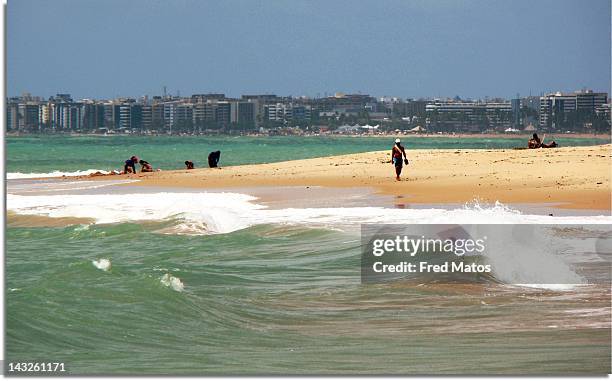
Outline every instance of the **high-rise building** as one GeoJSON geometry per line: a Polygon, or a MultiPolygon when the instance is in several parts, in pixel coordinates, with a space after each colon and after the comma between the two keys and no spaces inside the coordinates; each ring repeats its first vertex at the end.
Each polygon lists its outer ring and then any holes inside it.
{"type": "Polygon", "coordinates": [[[19,108],[18,103],[14,103],[10,102],[7,105],[7,123],[6,125],[7,131],[14,131],[18,130],[19,126],[19,108]]]}
{"type": "Polygon", "coordinates": [[[165,129],[170,130],[171,130],[174,125],[175,120],[176,104],[173,102],[166,102],[164,103],[163,104],[163,115],[164,125],[165,129]]]}
{"type": "Polygon", "coordinates": [[[142,130],[145,131],[150,131],[152,128],[153,112],[153,106],[149,104],[145,104],[143,105],[142,106],[142,130]]]}
{"type": "Polygon", "coordinates": [[[277,104],[266,105],[264,108],[264,118],[266,121],[279,122],[295,122],[306,123],[311,120],[312,110],[312,106],[308,105],[289,103],[275,103],[277,104]]]}
{"type": "Polygon", "coordinates": [[[595,115],[598,108],[607,103],[608,97],[608,93],[594,92],[591,90],[583,90],[577,92],[566,94],[558,92],[545,95],[540,98],[540,126],[547,128],[558,128],[557,124],[562,124],[571,123],[567,121],[567,115],[571,113],[576,113],[573,123],[584,123],[590,116],[595,115]]]}
{"type": "Polygon", "coordinates": [[[427,117],[426,122],[429,128],[441,131],[456,131],[477,132],[488,128],[499,129],[505,129],[511,126],[512,122],[512,105],[508,102],[478,102],[456,101],[442,101],[438,100],[431,103],[426,106],[427,117]]]}
{"type": "Polygon", "coordinates": [[[197,128],[205,128],[209,123],[214,122],[215,118],[215,107],[212,102],[206,101],[208,102],[199,102],[194,104],[193,111],[193,117],[194,123],[197,128]]]}
{"type": "Polygon", "coordinates": [[[110,102],[106,102],[103,104],[104,112],[104,127],[108,128],[109,129],[113,129],[115,126],[115,107],[114,103],[110,102]]]}
{"type": "Polygon", "coordinates": [[[131,128],[131,105],[129,104],[123,104],[119,105],[119,129],[122,130],[130,130],[131,128]]]}
{"type": "Polygon", "coordinates": [[[82,129],[82,103],[56,103],[53,107],[52,118],[51,122],[54,128],[58,130],[78,131],[82,129]]]}
{"type": "Polygon", "coordinates": [[[311,119],[311,106],[307,105],[293,105],[292,115],[293,119],[292,118],[293,121],[306,122],[306,123],[310,121],[311,119]]]}
{"type": "Polygon", "coordinates": [[[521,125],[521,102],[520,98],[516,98],[511,100],[512,116],[512,124],[515,128],[521,125]]]}
{"type": "Polygon", "coordinates": [[[540,126],[543,128],[555,128],[560,118],[564,118],[565,114],[576,111],[576,96],[573,94],[565,94],[558,92],[557,93],[545,95],[540,100],[540,126]]]}
{"type": "Polygon", "coordinates": [[[91,102],[83,103],[83,129],[88,130],[94,130],[105,127],[105,107],[103,104],[91,102]]]}
{"type": "Polygon", "coordinates": [[[539,121],[540,127],[545,128],[549,128],[552,124],[553,97],[548,96],[540,97],[540,109],[539,113],[540,117],[539,121]]]}
{"type": "Polygon", "coordinates": [[[608,100],[608,93],[594,92],[591,90],[584,90],[576,93],[576,107],[577,111],[590,114],[594,114],[597,108],[602,105],[606,104],[608,100]]]}
{"type": "Polygon", "coordinates": [[[174,123],[173,127],[182,131],[192,131],[194,123],[193,122],[193,104],[189,103],[182,103],[176,105],[174,123]]]}
{"type": "Polygon", "coordinates": [[[607,120],[608,124],[610,124],[610,121],[612,112],[612,105],[611,103],[607,103],[601,105],[597,107],[595,111],[596,115],[597,115],[607,120]]]}
{"type": "Polygon", "coordinates": [[[163,103],[158,102],[151,105],[151,128],[156,131],[162,130],[164,127],[164,110],[165,108],[163,103]]]}
{"type": "Polygon", "coordinates": [[[227,126],[230,124],[231,116],[231,106],[230,102],[226,101],[221,101],[216,104],[215,113],[215,120],[218,126],[227,126]]]}
{"type": "Polygon", "coordinates": [[[18,105],[19,113],[18,126],[19,130],[39,130],[39,118],[40,120],[39,111],[39,105],[35,103],[24,103],[18,105]]]}
{"type": "Polygon", "coordinates": [[[243,126],[247,126],[251,127],[255,125],[256,118],[256,114],[255,103],[248,101],[232,101],[231,104],[231,111],[230,122],[233,124],[239,124],[243,126]]]}
{"type": "Polygon", "coordinates": [[[241,95],[241,100],[250,102],[254,104],[255,112],[255,121],[261,121],[264,116],[264,106],[267,104],[273,104],[277,103],[281,100],[277,95],[273,94],[258,94],[254,95],[241,95]]]}
{"type": "Polygon", "coordinates": [[[287,121],[291,120],[293,116],[291,104],[275,103],[277,104],[269,104],[264,106],[264,118],[266,121],[281,122],[287,121]]]}
{"type": "Polygon", "coordinates": [[[46,103],[41,103],[43,104],[39,104],[39,124],[42,128],[46,128],[49,127],[51,119],[51,108],[50,104],[46,103]]]}
{"type": "Polygon", "coordinates": [[[142,104],[131,104],[130,113],[130,129],[134,132],[142,132],[142,104]]]}

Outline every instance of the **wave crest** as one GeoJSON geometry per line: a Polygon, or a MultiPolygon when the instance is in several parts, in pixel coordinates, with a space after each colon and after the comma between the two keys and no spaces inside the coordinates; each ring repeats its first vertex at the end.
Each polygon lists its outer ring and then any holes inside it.
{"type": "Polygon", "coordinates": [[[163,229],[163,233],[193,234],[197,235],[227,233],[257,225],[270,224],[305,225],[335,229],[356,228],[365,223],[380,224],[394,223],[399,224],[548,224],[556,223],[577,224],[612,223],[612,216],[548,216],[524,214],[498,202],[489,207],[476,202],[451,210],[437,208],[421,209],[397,209],[378,207],[295,208],[271,209],[254,202],[256,198],[248,195],[236,193],[174,193],[162,192],[156,193],[122,194],[24,195],[7,194],[7,209],[18,214],[39,215],[50,217],[72,217],[93,219],[97,223],[105,224],[127,222],[177,220],[172,225],[163,229]]]}

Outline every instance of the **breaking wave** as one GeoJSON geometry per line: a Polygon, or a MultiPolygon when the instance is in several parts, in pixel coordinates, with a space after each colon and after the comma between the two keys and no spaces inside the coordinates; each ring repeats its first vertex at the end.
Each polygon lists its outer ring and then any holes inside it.
{"type": "MultiPolygon", "coordinates": [[[[378,207],[322,208],[299,208],[271,209],[256,203],[256,198],[248,195],[235,193],[163,193],[113,194],[34,195],[30,196],[8,194],[7,209],[17,214],[36,215],[52,217],[71,217],[92,219],[99,224],[110,224],[130,222],[162,221],[169,222],[159,233],[168,234],[199,235],[224,234],[258,225],[272,224],[305,226],[357,232],[364,223],[386,224],[390,223],[413,224],[611,224],[612,216],[562,216],[558,217],[524,214],[500,203],[488,206],[474,203],[450,210],[436,208],[422,209],[395,209],[378,207]]],[[[499,246],[492,249],[487,260],[495,270],[494,278],[502,283],[542,288],[563,289],[567,285],[584,283],[582,279],[556,254],[556,249],[541,245],[535,246],[526,244],[522,247],[507,247],[506,239],[496,240],[499,246]]],[[[182,283],[167,276],[161,283],[176,290],[182,290],[182,283]]]]}
{"type": "MultiPolygon", "coordinates": [[[[426,209],[401,209],[378,207],[293,208],[271,209],[256,203],[256,197],[237,193],[176,193],[162,192],[160,193],[118,194],[33,195],[29,196],[9,194],[7,198],[7,209],[18,214],[37,215],[52,217],[72,217],[93,219],[97,223],[106,224],[133,221],[160,221],[172,219],[176,220],[176,233],[198,235],[228,233],[255,225],[274,224],[306,225],[339,229],[357,227],[364,223],[437,224],[447,223],[458,224],[527,224],[550,223],[579,224],[612,223],[612,216],[549,216],[524,214],[498,202],[487,207],[476,203],[453,209],[430,208],[426,209]]],[[[167,228],[164,233],[173,233],[167,228]]]]}

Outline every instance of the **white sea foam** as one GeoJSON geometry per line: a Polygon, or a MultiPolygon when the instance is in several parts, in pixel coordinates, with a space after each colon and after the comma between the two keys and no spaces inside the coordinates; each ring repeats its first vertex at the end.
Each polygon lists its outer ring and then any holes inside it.
{"type": "MultiPolygon", "coordinates": [[[[57,195],[38,195],[26,196],[9,194],[7,198],[7,209],[17,213],[61,217],[74,217],[94,219],[98,223],[114,223],[132,221],[154,221],[173,220],[178,221],[172,227],[164,229],[163,233],[200,235],[226,233],[261,224],[288,224],[351,230],[356,231],[362,223],[442,224],[612,224],[612,216],[548,216],[523,214],[499,203],[487,207],[477,204],[449,210],[436,208],[424,209],[396,209],[377,207],[269,209],[256,203],[254,197],[235,193],[144,193],[140,194],[57,195]]],[[[495,270],[495,277],[502,282],[542,288],[563,289],[568,285],[584,283],[556,253],[560,250],[544,245],[528,245],[534,240],[519,236],[509,248],[507,236],[487,241],[493,246],[496,241],[499,247],[491,247],[487,259],[495,270]],[[516,248],[514,243],[522,239],[526,244],[516,248]]],[[[167,277],[170,286],[173,281],[167,277]]]]}
{"type": "Polygon", "coordinates": [[[257,224],[257,216],[252,215],[264,207],[253,203],[254,197],[232,193],[144,193],[146,194],[52,195],[36,195],[28,196],[7,194],[7,209],[20,214],[41,215],[51,217],[78,217],[94,219],[98,223],[114,223],[132,221],[158,221],[174,218],[180,218],[184,225],[191,225],[193,234],[227,233],[257,224]]]}
{"type": "Polygon", "coordinates": [[[178,278],[173,276],[168,273],[166,273],[160,280],[160,281],[164,286],[169,287],[176,291],[181,292],[184,290],[184,285],[182,281],[178,278]]]}
{"type": "Polygon", "coordinates": [[[89,169],[87,170],[69,172],[55,171],[47,173],[31,173],[11,172],[6,174],[8,180],[15,179],[43,178],[53,177],[86,176],[98,172],[105,174],[111,173],[108,171],[96,169],[89,169]]]}
{"type": "Polygon", "coordinates": [[[449,210],[439,208],[421,209],[401,209],[376,207],[322,208],[300,208],[270,209],[256,203],[254,197],[236,193],[164,193],[118,194],[29,195],[7,194],[7,209],[19,214],[42,215],[52,217],[72,217],[93,219],[98,223],[114,223],[132,221],[159,221],[178,218],[179,231],[185,234],[204,234],[227,233],[260,224],[303,224],[312,226],[341,228],[355,226],[365,223],[438,224],[543,224],[547,223],[580,224],[612,223],[612,216],[551,216],[523,214],[500,203],[487,207],[476,204],[449,210]]]}
{"type": "Polygon", "coordinates": [[[105,258],[102,258],[98,260],[93,260],[92,263],[95,267],[103,271],[109,271],[111,267],[111,262],[110,260],[105,258]]]}

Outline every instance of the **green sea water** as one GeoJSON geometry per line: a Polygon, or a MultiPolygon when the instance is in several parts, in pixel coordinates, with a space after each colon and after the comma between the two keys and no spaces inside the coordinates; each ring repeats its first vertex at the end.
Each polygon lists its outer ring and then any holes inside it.
{"type": "MultiPolygon", "coordinates": [[[[210,152],[218,150],[222,151],[221,166],[273,162],[389,149],[393,144],[393,138],[369,137],[218,137],[167,136],[151,137],[127,136],[26,136],[26,137],[6,137],[6,170],[10,173],[49,173],[53,171],[68,172],[91,169],[106,170],[123,168],[123,162],[133,155],[148,161],[156,168],[169,169],[183,168],[185,160],[191,160],[199,167],[207,165],[207,157],[210,152]]],[[[440,137],[425,138],[403,137],[406,149],[427,149],[474,148],[478,149],[523,147],[527,144],[523,138],[507,137],[493,138],[456,138],[440,137]]],[[[561,137],[555,140],[562,146],[592,145],[607,143],[602,139],[561,137]]]]}
{"type": "Polygon", "coordinates": [[[155,232],[173,222],[143,224],[83,225],[53,228],[9,228],[7,234],[6,361],[63,361],[71,374],[446,374],[605,373],[610,371],[610,331],[577,316],[564,321],[567,310],[608,308],[610,300],[583,302],[583,297],[539,290],[509,290],[499,285],[421,285],[397,283],[365,286],[360,283],[359,236],[325,229],[263,225],[227,234],[204,236],[163,235],[155,232]],[[163,285],[161,279],[166,273],[179,278],[185,284],[182,293],[163,285]],[[92,265],[92,260],[103,257],[112,260],[111,271],[101,271],[92,265]]]}

